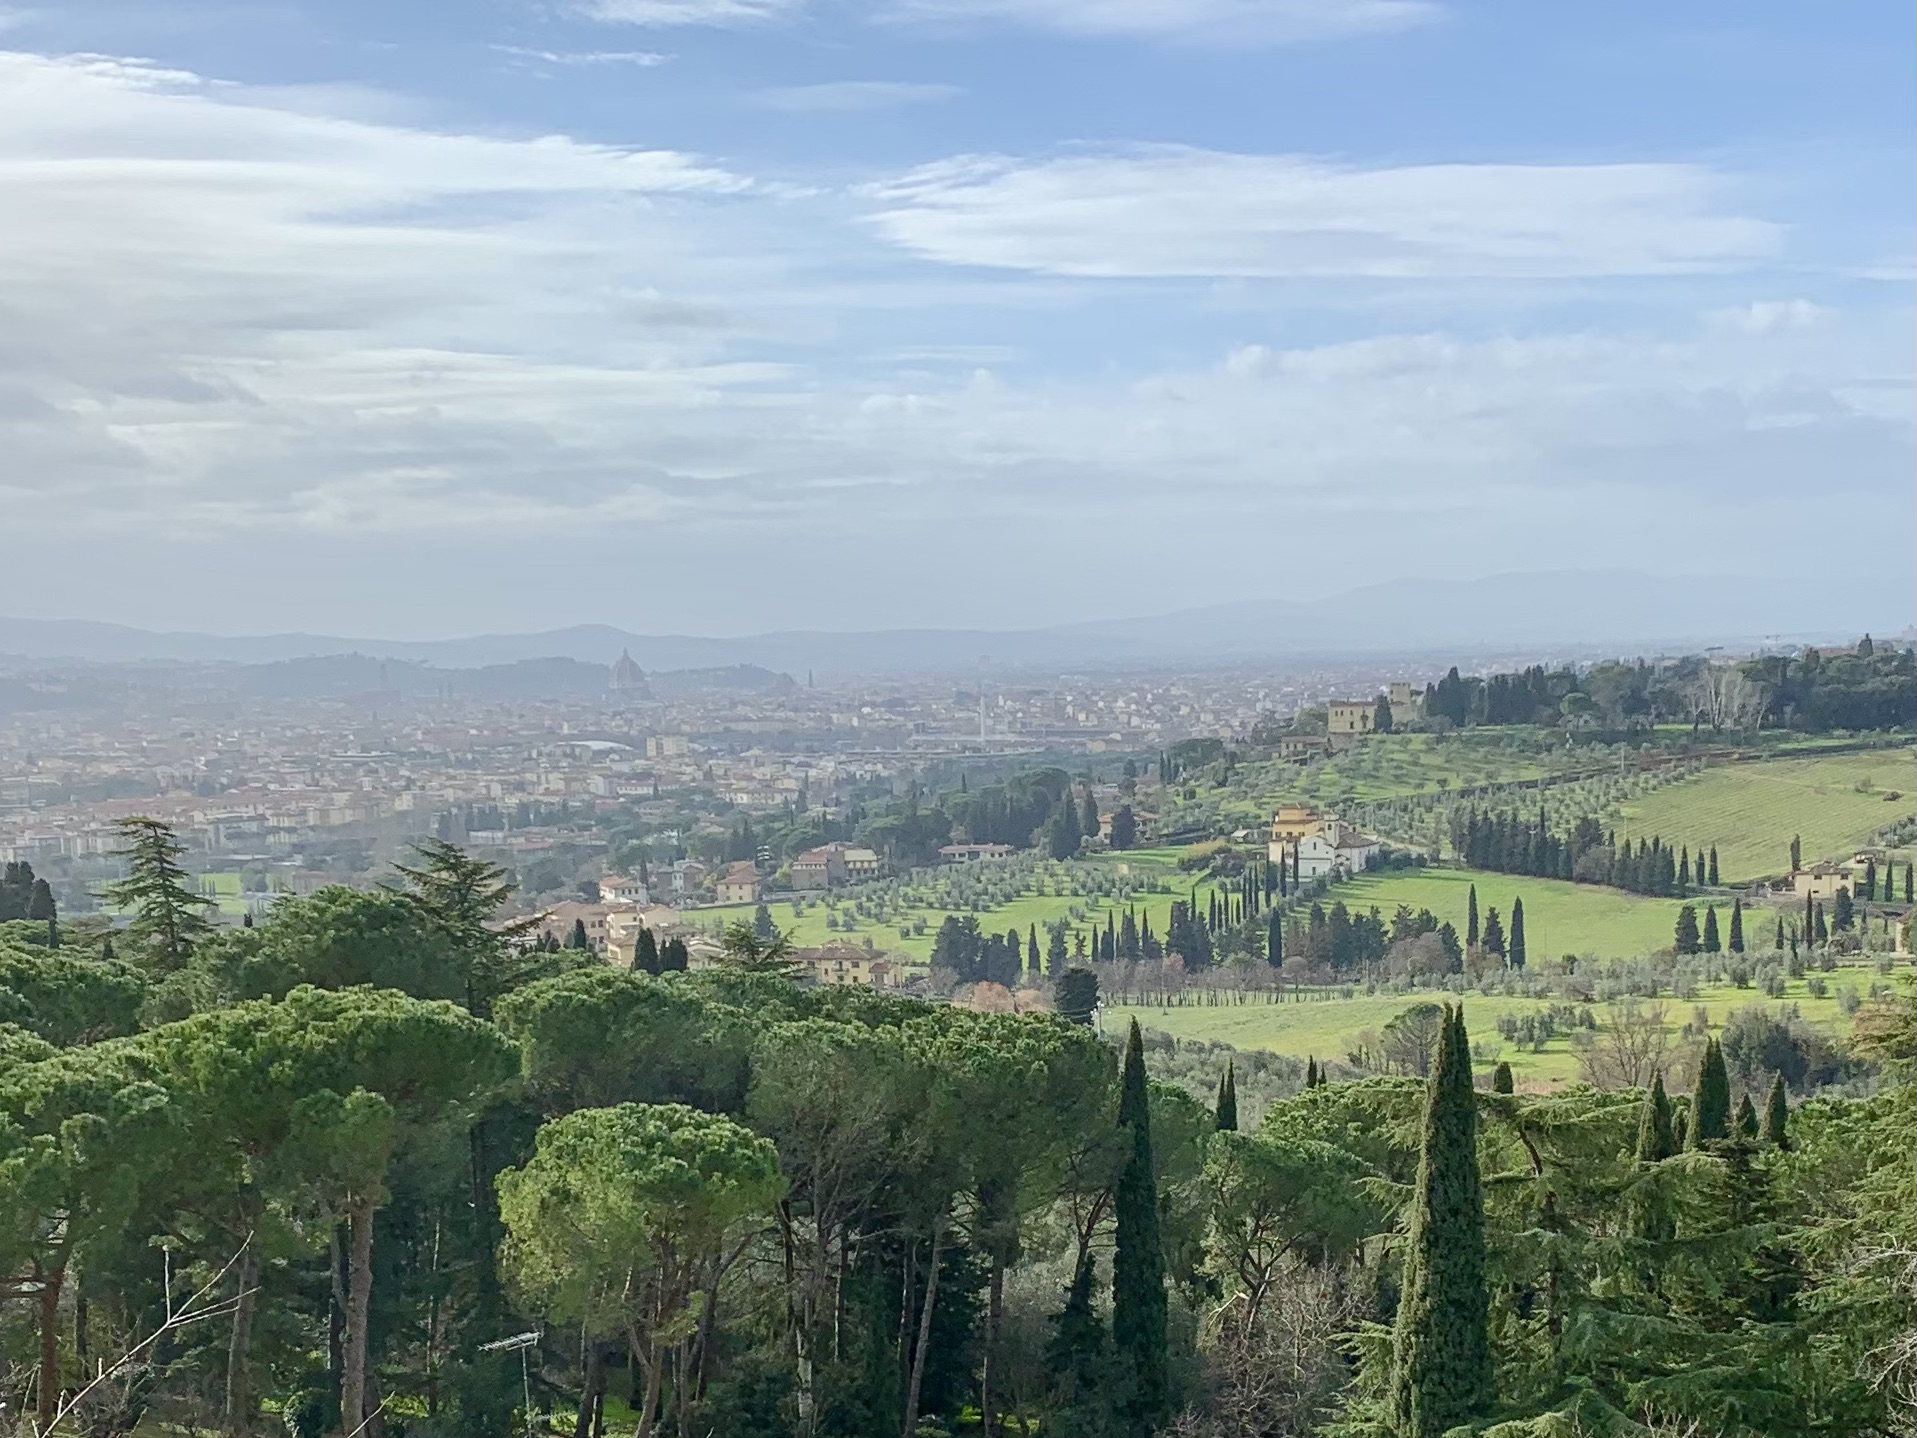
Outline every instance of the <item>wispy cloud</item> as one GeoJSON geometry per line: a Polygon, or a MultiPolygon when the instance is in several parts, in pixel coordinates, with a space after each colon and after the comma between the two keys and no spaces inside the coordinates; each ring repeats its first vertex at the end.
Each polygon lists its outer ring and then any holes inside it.
{"type": "Polygon", "coordinates": [[[783,16],[800,8],[803,0],[574,0],[566,7],[580,17],[605,23],[655,27],[696,26],[730,26],[755,23],[783,16]]]}
{"type": "Polygon", "coordinates": [[[767,89],[752,96],[753,103],[768,109],[797,113],[857,112],[942,101],[963,94],[962,87],[944,83],[866,80],[833,82],[767,89]]]}
{"type": "Polygon", "coordinates": [[[1460,164],[1367,168],[1296,156],[1231,154],[1175,146],[1029,160],[969,156],[920,168],[872,192],[885,206],[872,220],[883,235],[920,255],[951,263],[1090,277],[1221,277],[1354,276],[1444,278],[1670,274],[1741,267],[1776,248],[1779,227],[1719,209],[1725,180],[1703,168],[1679,164],[1522,165],[1460,164]]]}
{"type": "Polygon", "coordinates": [[[557,66],[631,65],[641,67],[652,67],[666,63],[671,57],[663,53],[644,51],[594,51],[572,52],[553,51],[505,44],[494,44],[488,47],[496,52],[522,59],[557,66]]]}
{"type": "Polygon", "coordinates": [[[1399,30],[1433,21],[1444,12],[1437,0],[894,0],[893,16],[958,26],[997,22],[1063,34],[1096,37],[1158,38],[1217,44],[1276,44],[1308,42],[1399,30]]]}

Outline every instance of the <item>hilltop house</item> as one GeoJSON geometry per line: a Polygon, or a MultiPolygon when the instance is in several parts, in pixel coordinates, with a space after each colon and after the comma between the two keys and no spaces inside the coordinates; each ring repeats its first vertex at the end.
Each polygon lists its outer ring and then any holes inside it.
{"type": "Polygon", "coordinates": [[[1302,880],[1355,874],[1364,871],[1381,851],[1381,842],[1333,816],[1327,818],[1319,830],[1298,840],[1294,847],[1298,877],[1302,880]]]}

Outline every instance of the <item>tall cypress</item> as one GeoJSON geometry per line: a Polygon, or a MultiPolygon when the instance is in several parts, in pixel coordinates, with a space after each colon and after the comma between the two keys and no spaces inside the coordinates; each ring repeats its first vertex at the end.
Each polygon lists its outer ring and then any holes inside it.
{"type": "Polygon", "coordinates": [[[1719,869],[1717,849],[1712,844],[1709,855],[1709,884],[1713,887],[1719,886],[1719,869]]]}
{"type": "Polygon", "coordinates": [[[1269,912],[1267,930],[1267,961],[1273,968],[1283,963],[1283,931],[1281,915],[1278,910],[1274,909],[1269,912]]]}
{"type": "Polygon", "coordinates": [[[635,939],[632,965],[633,971],[657,974],[661,971],[660,958],[655,937],[650,929],[642,925],[638,930],[635,939]]]}
{"type": "Polygon", "coordinates": [[[1745,953],[1745,943],[1743,929],[1743,914],[1740,898],[1734,896],[1729,925],[1728,946],[1730,952],[1740,954],[1745,953]]]}
{"type": "Polygon", "coordinates": [[[1763,1138],[1766,1143],[1786,1151],[1792,1146],[1787,1133],[1788,1111],[1788,1099],[1782,1073],[1775,1075],[1769,1092],[1764,1119],[1763,1138]]]}
{"type": "Polygon", "coordinates": [[[1508,963],[1512,969],[1523,969],[1526,961],[1526,947],[1523,904],[1521,897],[1513,900],[1511,914],[1508,954],[1508,963]]]}
{"type": "Polygon", "coordinates": [[[1702,947],[1705,953],[1717,953],[1721,951],[1721,940],[1714,905],[1706,905],[1702,937],[1702,947]]]}
{"type": "Polygon", "coordinates": [[[1215,1129],[1220,1132],[1237,1131],[1238,1127],[1234,1065],[1229,1059],[1227,1069],[1220,1083],[1215,1110],[1215,1129]]]}
{"type": "Polygon", "coordinates": [[[1436,1438],[1488,1409],[1496,1399],[1489,1340],[1482,1196],[1476,1144],[1476,1105],[1463,1012],[1447,1006],[1437,1057],[1428,1080],[1420,1161],[1410,1216],[1402,1294],[1393,1338],[1393,1426],[1399,1438],[1436,1438]]]}
{"type": "Polygon", "coordinates": [[[1168,1397],[1167,1340],[1167,1304],[1150,1131],[1148,1093],[1139,1026],[1134,1018],[1128,1035],[1118,1116],[1119,1129],[1130,1132],[1130,1152],[1115,1191],[1112,1329],[1115,1349],[1131,1380],[1126,1406],[1132,1431],[1143,1438],[1165,1414],[1168,1397]]]}
{"type": "Polygon", "coordinates": [[[1466,945],[1467,951],[1478,948],[1480,935],[1479,914],[1475,884],[1471,884],[1468,891],[1466,945]]]}
{"type": "Polygon", "coordinates": [[[1307,1089],[1318,1087],[1321,1081],[1319,1069],[1315,1061],[1315,1056],[1309,1056],[1308,1063],[1304,1082],[1307,1089]]]}
{"type": "Polygon", "coordinates": [[[1760,1129],[1758,1118],[1750,1095],[1747,1091],[1741,1097],[1737,1112],[1735,1129],[1738,1137],[1748,1141],[1754,1141],[1758,1138],[1760,1129]]]}
{"type": "Polygon", "coordinates": [[[1636,1151],[1637,1161],[1644,1163],[1655,1163],[1670,1157],[1677,1151],[1674,1136],[1671,1105],[1660,1072],[1654,1076],[1653,1085],[1647,1093],[1641,1109],[1636,1151]]]}
{"type": "Polygon", "coordinates": [[[1701,1060],[1693,1092],[1691,1118],[1687,1142],[1689,1149],[1698,1150],[1706,1142],[1728,1138],[1731,1113],[1728,1074],[1718,1041],[1712,1038],[1707,1041],[1701,1060]]]}

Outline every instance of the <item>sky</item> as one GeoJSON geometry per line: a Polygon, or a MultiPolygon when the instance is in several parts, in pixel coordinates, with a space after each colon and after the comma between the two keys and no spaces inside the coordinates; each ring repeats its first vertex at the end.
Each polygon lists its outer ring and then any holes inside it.
{"type": "Polygon", "coordinates": [[[602,621],[650,634],[1037,625],[1346,590],[1391,578],[1630,568],[1719,587],[1846,586],[1870,623],[1914,611],[1913,9],[1758,0],[1586,6],[1469,0],[65,0],[0,8],[0,613],[242,633],[301,629],[409,639],[602,621]]]}

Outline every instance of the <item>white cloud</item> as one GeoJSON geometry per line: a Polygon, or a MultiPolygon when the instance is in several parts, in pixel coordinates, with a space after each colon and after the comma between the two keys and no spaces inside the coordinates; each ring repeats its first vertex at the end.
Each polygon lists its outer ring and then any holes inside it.
{"type": "MultiPolygon", "coordinates": [[[[1652,490],[1672,544],[1693,544],[1705,516],[1720,550],[1761,557],[1797,528],[1781,520],[1809,476],[1873,495],[1905,494],[1911,427],[1905,328],[1896,315],[1861,329],[1848,311],[1797,324],[1792,301],[1766,323],[1721,323],[1688,293],[1676,337],[1578,333],[1481,340],[1444,332],[1362,335],[1333,344],[1280,338],[1289,316],[1208,316],[1206,330],[1243,326],[1228,342],[1164,333],[1165,314],[1100,287],[1095,316],[1074,311],[1084,287],[921,266],[847,230],[858,199],[779,186],[675,152],[444,132],[394,119],[328,117],[317,106],[124,61],[0,55],[0,514],[70,543],[8,558],[15,587],[70,585],[74,546],[84,542],[96,585],[183,568],[178,554],[206,553],[210,575],[241,551],[308,560],[318,586],[359,590],[361,554],[384,543],[411,590],[523,603],[453,545],[510,551],[509,571],[600,597],[675,563],[705,605],[714,552],[757,574],[791,556],[861,555],[843,568],[870,589],[869,555],[899,575],[897,623],[950,617],[922,577],[969,553],[1009,620],[1060,532],[1094,552],[1150,551],[1215,497],[1230,521],[1206,530],[1207,574],[1234,582],[1284,549],[1288,569],[1347,581],[1353,564],[1411,565],[1429,547],[1546,536],[1565,565],[1601,559],[1652,490]],[[574,552],[588,542],[626,555],[588,566],[574,552]],[[1109,365],[1073,367],[1076,355],[1110,346],[1109,365]],[[447,545],[438,567],[405,556],[447,545]],[[1176,345],[1211,360],[1156,359],[1176,345]]],[[[1356,215],[1373,229],[1445,224],[1420,272],[1470,271],[1518,221],[1467,184],[1439,203],[1424,172],[1372,171],[1390,204],[1333,169],[1310,215],[1356,215]]],[[[1040,183],[1018,263],[1085,273],[1033,254],[1102,236],[1126,273],[1165,273],[1172,244],[1126,205],[1073,214],[1054,175],[1040,183]]],[[[1705,252],[1651,243],[1592,203],[1573,217],[1626,235],[1562,236],[1534,192],[1524,210],[1553,265],[1705,252]]],[[[888,192],[892,211],[937,218],[950,196],[989,192],[977,209],[1007,223],[1004,161],[921,172],[888,192]]],[[[1204,241],[1227,260],[1287,244],[1254,192],[1237,239],[1204,241]]],[[[741,622],[773,623],[770,580],[741,622]]],[[[278,622],[320,624],[322,599],[278,622]]]]}
{"type": "Polygon", "coordinates": [[[755,23],[780,17],[799,9],[803,0],[573,0],[568,8],[584,18],[606,23],[665,27],[693,25],[730,26],[755,23]]]}
{"type": "Polygon", "coordinates": [[[493,44],[490,49],[519,59],[569,67],[591,67],[609,65],[631,65],[644,68],[665,64],[671,57],[661,53],[645,51],[597,51],[561,52],[511,45],[493,44]]]}
{"type": "Polygon", "coordinates": [[[753,97],[755,103],[769,109],[797,113],[858,112],[942,101],[964,93],[960,86],[941,83],[890,81],[842,81],[770,89],[759,92],[753,97]]]}
{"type": "Polygon", "coordinates": [[[1452,164],[1367,168],[1295,156],[1236,154],[1177,147],[1157,147],[1116,154],[1085,154],[1030,161],[988,156],[960,158],[923,167],[871,192],[885,206],[872,221],[884,236],[924,256],[950,263],[1089,277],[1266,277],[1351,275],[1406,278],[1523,277],[1668,274],[1741,267],[1775,249],[1779,227],[1716,209],[1725,182],[1705,169],[1683,164],[1452,164]]]}
{"type": "Polygon", "coordinates": [[[1437,0],[896,0],[894,16],[950,24],[999,21],[1062,34],[1095,37],[1166,38],[1213,44],[1302,42],[1397,30],[1428,22],[1444,12],[1437,0]]]}

